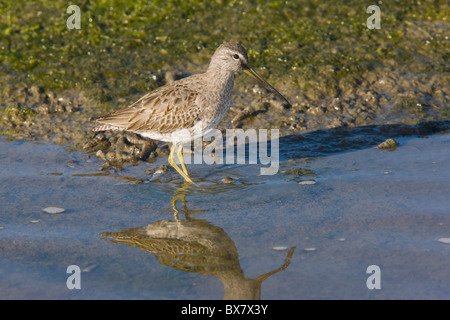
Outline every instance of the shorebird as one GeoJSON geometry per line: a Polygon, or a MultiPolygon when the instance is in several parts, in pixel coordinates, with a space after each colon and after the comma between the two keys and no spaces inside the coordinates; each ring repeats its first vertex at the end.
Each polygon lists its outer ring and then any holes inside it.
{"type": "Polygon", "coordinates": [[[150,139],[168,142],[172,143],[168,161],[171,166],[189,183],[194,183],[189,175],[183,159],[183,144],[197,138],[193,133],[198,132],[205,133],[216,127],[231,106],[232,91],[234,83],[234,73],[239,72],[244,72],[256,79],[259,83],[272,92],[286,104],[291,105],[276,89],[258,75],[248,64],[248,56],[244,47],[237,43],[227,42],[218,47],[212,57],[206,72],[190,76],[164,85],[145,95],[137,101],[129,106],[97,119],[99,125],[94,131],[116,130],[133,132],[150,139]],[[182,168],[178,167],[173,158],[176,151],[182,168]]]}

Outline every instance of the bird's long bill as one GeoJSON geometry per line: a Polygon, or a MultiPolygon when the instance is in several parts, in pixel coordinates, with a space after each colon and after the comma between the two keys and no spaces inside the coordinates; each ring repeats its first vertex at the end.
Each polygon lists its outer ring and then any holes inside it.
{"type": "Polygon", "coordinates": [[[279,98],[284,101],[290,107],[291,105],[287,99],[282,95],[271,85],[267,82],[255,72],[252,68],[249,67],[243,71],[255,79],[259,82],[268,90],[272,92],[279,98]]]}

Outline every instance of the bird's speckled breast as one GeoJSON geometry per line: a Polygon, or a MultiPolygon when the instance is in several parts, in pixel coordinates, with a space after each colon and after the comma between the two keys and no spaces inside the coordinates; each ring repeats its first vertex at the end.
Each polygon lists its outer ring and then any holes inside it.
{"type": "Polygon", "coordinates": [[[209,94],[201,94],[198,98],[203,100],[201,105],[203,105],[204,109],[201,116],[201,121],[205,122],[204,128],[212,128],[217,126],[231,106],[233,86],[234,86],[234,73],[227,73],[208,78],[211,79],[215,79],[210,82],[205,84],[205,88],[204,92],[209,94]]]}

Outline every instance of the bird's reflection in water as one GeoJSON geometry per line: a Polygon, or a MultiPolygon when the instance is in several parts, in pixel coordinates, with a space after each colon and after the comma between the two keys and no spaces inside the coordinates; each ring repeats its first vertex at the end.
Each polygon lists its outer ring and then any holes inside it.
{"type": "Polygon", "coordinates": [[[185,198],[188,193],[189,185],[183,185],[175,194],[171,201],[171,205],[174,211],[174,219],[157,221],[143,227],[132,228],[116,232],[105,232],[100,234],[113,243],[121,243],[137,247],[153,254],[161,264],[182,271],[199,273],[218,277],[224,285],[224,299],[260,299],[262,282],[274,274],[285,269],[289,266],[295,247],[290,248],[287,252],[284,262],[279,268],[264,274],[254,279],[247,279],[240,265],[238,252],[233,241],[224,230],[203,219],[189,217],[193,213],[197,213],[201,210],[188,210],[185,198]],[[176,209],[178,199],[182,202],[183,210],[176,209]],[[180,213],[184,213],[185,219],[180,218],[180,213]]]}

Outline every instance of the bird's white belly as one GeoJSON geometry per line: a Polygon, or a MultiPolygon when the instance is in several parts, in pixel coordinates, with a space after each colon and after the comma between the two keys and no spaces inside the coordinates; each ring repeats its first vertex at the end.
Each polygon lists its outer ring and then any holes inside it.
{"type": "Polygon", "coordinates": [[[147,132],[138,132],[141,136],[152,139],[162,141],[182,144],[187,143],[193,140],[200,138],[212,129],[211,122],[209,126],[208,124],[202,121],[197,121],[192,128],[178,129],[173,132],[169,133],[147,132]]]}

